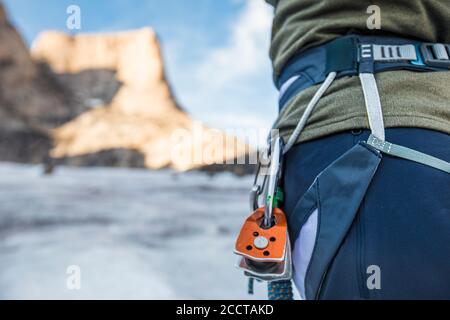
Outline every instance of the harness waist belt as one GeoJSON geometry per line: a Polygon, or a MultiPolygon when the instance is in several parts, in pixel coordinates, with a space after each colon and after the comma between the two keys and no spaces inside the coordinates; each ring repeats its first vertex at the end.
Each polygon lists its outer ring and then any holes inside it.
{"type": "Polygon", "coordinates": [[[341,37],[323,45],[309,49],[297,55],[289,62],[276,82],[277,87],[280,91],[279,106],[280,112],[290,99],[306,88],[323,82],[329,73],[336,72],[336,78],[357,75],[361,73],[375,73],[394,70],[431,71],[450,71],[450,44],[432,43],[425,43],[413,40],[393,37],[352,35],[341,37]]]}

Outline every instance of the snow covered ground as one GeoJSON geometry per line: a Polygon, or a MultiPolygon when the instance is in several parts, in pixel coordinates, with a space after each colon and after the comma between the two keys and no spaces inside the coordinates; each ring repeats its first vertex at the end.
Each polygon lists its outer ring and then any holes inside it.
{"type": "Polygon", "coordinates": [[[0,299],[253,299],[265,299],[265,284],[255,284],[256,295],[250,297],[246,292],[246,279],[234,266],[235,259],[232,250],[236,234],[248,213],[248,193],[252,177],[239,178],[226,173],[212,177],[199,173],[177,174],[173,172],[98,168],[93,169],[57,168],[53,176],[43,176],[42,167],[2,163],[0,167],[0,299]],[[67,287],[67,268],[74,265],[81,269],[81,290],[72,290],[67,287]]]}

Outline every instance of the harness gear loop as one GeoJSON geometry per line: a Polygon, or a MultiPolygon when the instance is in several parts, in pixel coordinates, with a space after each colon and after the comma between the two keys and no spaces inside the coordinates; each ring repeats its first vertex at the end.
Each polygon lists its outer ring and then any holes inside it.
{"type": "Polygon", "coordinates": [[[304,128],[306,124],[309,117],[317,104],[323,95],[330,86],[338,74],[335,72],[331,72],[315,94],[305,110],[293,133],[288,140],[284,149],[283,153],[286,154],[295,144],[297,140],[304,128]]]}

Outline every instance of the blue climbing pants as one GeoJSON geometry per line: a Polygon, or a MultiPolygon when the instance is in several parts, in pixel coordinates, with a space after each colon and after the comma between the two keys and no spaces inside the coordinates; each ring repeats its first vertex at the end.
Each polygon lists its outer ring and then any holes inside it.
{"type": "MultiPolygon", "coordinates": [[[[287,154],[284,179],[285,201],[284,208],[289,222],[293,249],[295,283],[304,298],[313,299],[450,299],[450,174],[415,162],[383,155],[379,156],[364,145],[358,146],[361,141],[366,141],[370,133],[368,130],[354,130],[325,137],[297,145],[287,154]],[[349,200],[348,207],[355,206],[355,215],[339,216],[341,210],[347,206],[344,199],[337,203],[329,202],[325,184],[333,184],[334,171],[317,182],[316,176],[352,149],[352,162],[360,156],[367,158],[367,165],[375,168],[373,176],[367,171],[367,185],[360,187],[360,201],[349,200]],[[329,219],[316,210],[322,204],[331,219],[325,223],[320,219],[329,219]],[[342,233],[338,238],[333,232],[342,233]]],[[[420,151],[450,162],[450,138],[449,134],[418,128],[395,128],[386,130],[387,141],[420,151]]],[[[346,176],[357,184],[359,178],[352,177],[352,170],[345,171],[339,170],[340,182],[346,176]]],[[[341,190],[343,194],[353,192],[344,185],[335,187],[341,190]]]]}

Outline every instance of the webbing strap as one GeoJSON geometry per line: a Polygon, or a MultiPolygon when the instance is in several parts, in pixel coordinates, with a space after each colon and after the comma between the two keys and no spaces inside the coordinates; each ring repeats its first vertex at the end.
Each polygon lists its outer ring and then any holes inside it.
{"type": "Polygon", "coordinates": [[[367,144],[384,153],[393,156],[405,159],[429,166],[447,173],[450,173],[450,163],[432,156],[426,154],[409,148],[387,142],[379,139],[372,134],[367,141],[367,144]]]}
{"type": "Polygon", "coordinates": [[[417,54],[416,49],[414,45],[410,44],[411,45],[372,45],[373,55],[374,61],[383,61],[387,62],[404,61],[413,61],[417,60],[417,54]]]}
{"type": "Polygon", "coordinates": [[[385,131],[382,111],[380,99],[378,90],[375,78],[373,73],[361,73],[359,75],[364,95],[368,118],[371,131],[373,136],[374,136],[381,140],[385,140],[385,131]]]}

